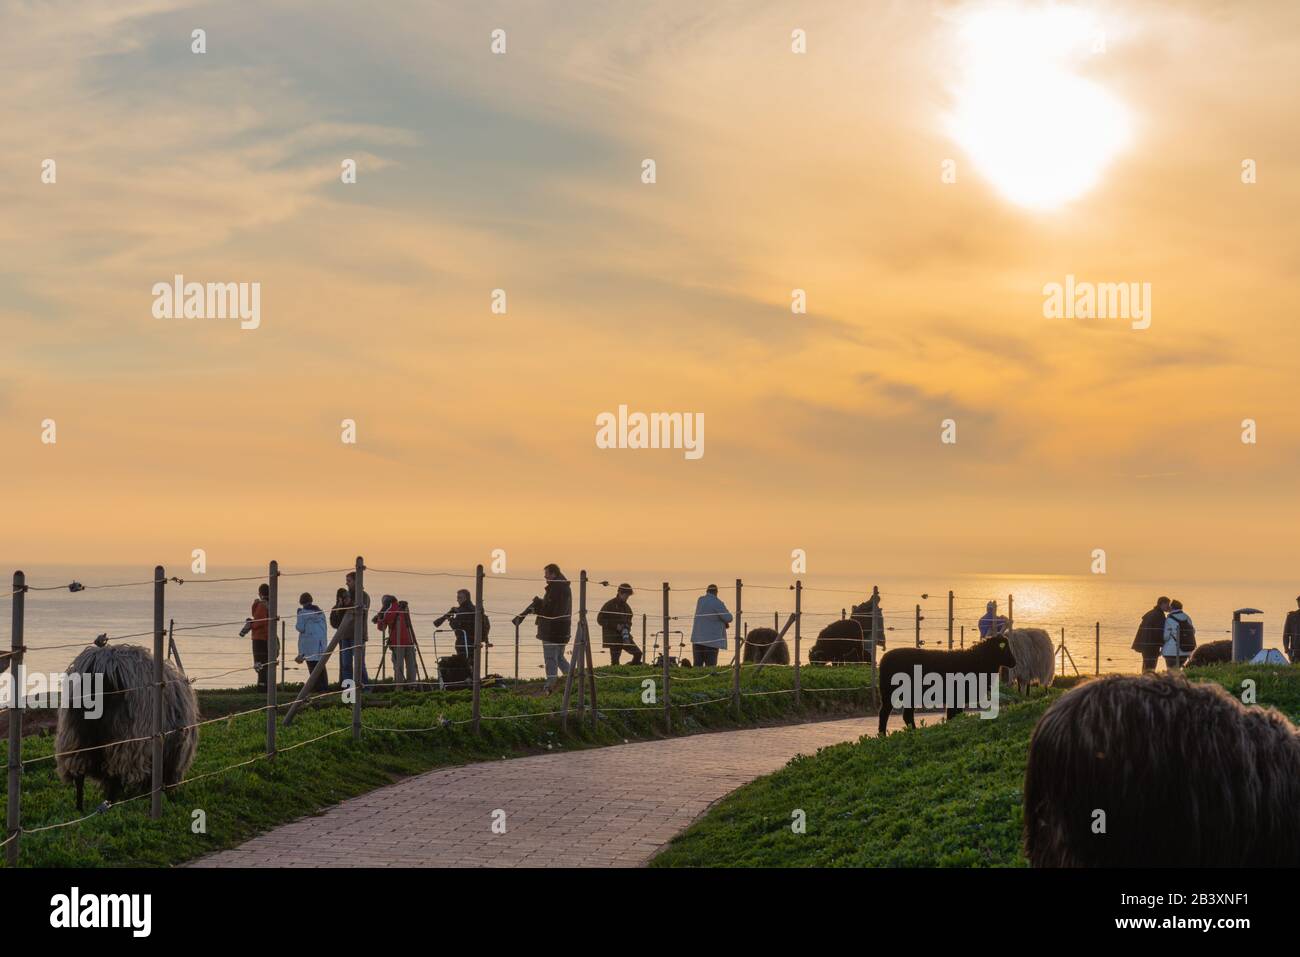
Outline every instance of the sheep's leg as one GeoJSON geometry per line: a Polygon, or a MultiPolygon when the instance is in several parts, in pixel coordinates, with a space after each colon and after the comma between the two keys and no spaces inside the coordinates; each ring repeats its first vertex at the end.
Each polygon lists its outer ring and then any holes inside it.
{"type": "Polygon", "coordinates": [[[946,721],[950,720],[959,714],[963,710],[958,707],[951,707],[946,709],[945,716],[946,721]]]}
{"type": "Polygon", "coordinates": [[[888,696],[882,695],[882,698],[879,713],[879,718],[878,735],[883,738],[886,734],[887,722],[892,709],[892,704],[888,696]]]}
{"type": "Polygon", "coordinates": [[[76,807],[79,813],[84,810],[84,775],[79,774],[75,778],[75,787],[76,807]]]}
{"type": "Polygon", "coordinates": [[[914,709],[910,708],[904,708],[902,712],[905,724],[910,728],[915,728],[914,713],[914,709]]]}

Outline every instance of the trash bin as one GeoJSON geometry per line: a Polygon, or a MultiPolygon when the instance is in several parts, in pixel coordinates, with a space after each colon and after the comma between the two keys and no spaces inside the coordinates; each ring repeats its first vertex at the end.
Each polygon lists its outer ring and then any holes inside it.
{"type": "Polygon", "coordinates": [[[1262,615],[1263,611],[1253,608],[1245,608],[1234,611],[1232,625],[1232,662],[1248,662],[1263,649],[1263,620],[1242,620],[1241,615],[1262,615]]]}

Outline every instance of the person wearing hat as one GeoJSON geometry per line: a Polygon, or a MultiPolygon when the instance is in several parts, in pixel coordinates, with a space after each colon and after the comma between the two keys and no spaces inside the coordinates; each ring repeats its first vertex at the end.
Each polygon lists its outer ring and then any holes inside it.
{"type": "Polygon", "coordinates": [[[627,600],[633,593],[632,587],[625,582],[617,587],[617,594],[603,605],[597,616],[597,624],[602,628],[602,646],[609,651],[611,664],[616,665],[620,664],[621,653],[625,648],[631,654],[631,665],[639,665],[642,661],[642,653],[633,640],[631,634],[633,613],[627,600]]]}
{"type": "Polygon", "coordinates": [[[726,629],[732,620],[732,615],[718,596],[718,587],[712,583],[697,601],[692,628],[691,639],[693,650],[693,662],[696,667],[713,667],[717,665],[718,651],[727,647],[726,629]]]}
{"type": "Polygon", "coordinates": [[[1283,646],[1292,664],[1296,664],[1300,658],[1300,597],[1296,598],[1298,609],[1290,611],[1285,619],[1283,635],[1283,646]]]}

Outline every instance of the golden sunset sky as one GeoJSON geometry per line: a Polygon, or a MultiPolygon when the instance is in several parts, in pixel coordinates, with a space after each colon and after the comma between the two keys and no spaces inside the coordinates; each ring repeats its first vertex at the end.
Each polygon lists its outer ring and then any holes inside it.
{"type": "MultiPolygon", "coordinates": [[[[208,2],[114,2],[0,3],[0,445],[5,455],[0,560],[185,565],[200,546],[215,564],[347,565],[355,555],[410,567],[466,567],[505,547],[515,568],[539,564],[788,571],[791,548],[807,549],[810,573],[969,571],[1085,574],[1095,547],[1123,574],[1189,578],[1300,577],[1300,6],[1292,2],[1071,3],[1104,29],[1105,52],[1066,56],[1065,67],[1127,116],[1125,143],[1082,196],[1048,209],[1014,203],[953,135],[952,115],[975,84],[964,26],[992,5],[909,2],[208,2]],[[243,332],[233,320],[154,319],[151,287],[180,273],[190,281],[261,282],[261,328],[243,332]],[[705,413],[705,454],[597,449],[594,418],[618,408],[705,413]],[[1043,318],[1043,286],[1066,279],[1152,284],[1152,324],[1043,318]],[[508,315],[489,312],[492,289],[508,292],[508,315]],[[807,290],[808,314],[791,314],[793,288],[807,290]],[[339,182],[344,158],[358,161],[357,184],[339,182]],[[1258,421],[1258,444],[1241,442],[1244,418],[1258,421]],[[357,421],[357,445],[339,441],[345,418],[357,421]],[[206,30],[207,53],[190,53],[193,29],[206,30]],[[957,444],[939,442],[946,418],[957,421],[957,444]],[[495,28],[507,31],[507,54],[489,50],[495,28]],[[640,182],[644,158],[656,160],[657,183],[640,182]],[[56,421],[57,444],[42,444],[42,420],[56,421]],[[44,159],[57,161],[57,183],[41,183],[44,159]],[[806,31],[807,53],[791,53],[793,29],[806,31]],[[1256,161],[1257,183],[1241,182],[1245,159],[1256,161]]],[[[1063,157],[1086,156],[1111,133],[1104,113],[1010,101],[997,123],[1063,157]]],[[[1012,3],[1009,23],[1045,6],[1012,3]]]]}

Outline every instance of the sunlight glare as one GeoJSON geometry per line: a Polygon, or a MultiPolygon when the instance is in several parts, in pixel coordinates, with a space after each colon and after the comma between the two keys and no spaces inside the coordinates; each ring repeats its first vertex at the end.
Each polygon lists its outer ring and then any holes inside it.
{"type": "Polygon", "coordinates": [[[949,134],[964,149],[981,174],[1008,200],[1030,209],[1051,210],[1083,195],[1096,185],[1107,166],[1131,142],[1132,122],[1128,109],[1099,84],[1076,73],[1079,63],[1089,56],[1098,27],[1092,16],[1075,9],[1056,6],[1027,10],[1022,7],[998,6],[967,14],[959,23],[958,34],[962,53],[961,78],[953,93],[954,104],[947,125],[949,134]]]}

